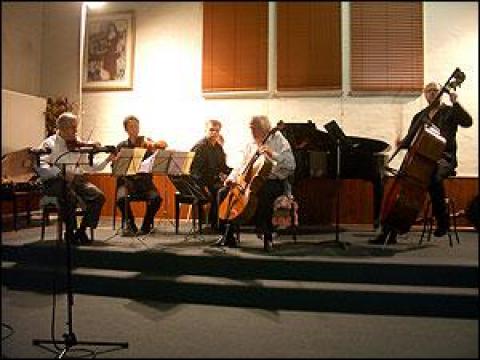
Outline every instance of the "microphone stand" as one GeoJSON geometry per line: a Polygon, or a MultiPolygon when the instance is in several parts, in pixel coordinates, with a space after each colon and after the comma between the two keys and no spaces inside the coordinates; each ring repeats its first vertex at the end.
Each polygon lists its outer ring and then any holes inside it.
{"type": "MultiPolygon", "coordinates": [[[[74,300],[72,286],[72,268],[71,239],[70,235],[65,237],[66,249],[66,277],[67,299],[67,319],[68,331],[63,336],[63,341],[48,340],[42,339],[35,339],[31,342],[34,346],[38,346],[57,354],[57,358],[62,359],[75,345],[111,346],[122,348],[128,348],[128,342],[109,342],[87,341],[78,341],[73,329],[73,310],[74,300]],[[57,351],[54,351],[42,344],[53,344],[57,351]],[[64,347],[63,349],[58,347],[58,343],[63,343],[64,347]]],[[[67,189],[66,172],[66,165],[75,165],[78,163],[62,163],[62,197],[65,202],[67,198],[66,193],[67,189]]],[[[74,152],[80,153],[80,151],[66,151],[57,158],[54,165],[57,165],[58,161],[65,155],[74,152]]],[[[89,158],[91,164],[93,160],[93,149],[91,155],[89,152],[90,160],[89,158]]],[[[56,240],[61,243],[63,234],[59,234],[60,238],[56,240]]],[[[115,348],[109,351],[117,350],[115,348]]]]}

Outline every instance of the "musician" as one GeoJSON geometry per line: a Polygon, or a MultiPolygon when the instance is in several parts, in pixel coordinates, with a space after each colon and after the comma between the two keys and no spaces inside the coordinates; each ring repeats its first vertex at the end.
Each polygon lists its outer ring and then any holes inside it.
{"type": "Polygon", "coordinates": [[[206,188],[211,196],[211,203],[209,215],[209,221],[211,228],[216,230],[218,218],[217,213],[217,192],[223,187],[223,183],[231,170],[226,163],[226,156],[223,147],[223,140],[220,133],[222,125],[220,121],[213,119],[207,121],[205,125],[205,136],[192,147],[191,151],[195,153],[190,170],[191,177],[202,187],[206,188]]]}
{"type": "MultiPolygon", "coordinates": [[[[412,143],[417,132],[422,125],[424,116],[439,128],[441,134],[446,140],[446,147],[441,157],[437,162],[436,168],[432,176],[428,190],[432,205],[432,212],[436,220],[436,227],[434,234],[437,238],[446,234],[449,228],[449,218],[447,206],[445,200],[444,179],[455,174],[455,170],[457,166],[457,148],[456,137],[458,126],[465,127],[471,127],[473,122],[472,118],[458,102],[458,96],[454,91],[450,91],[449,95],[452,105],[447,105],[441,101],[441,96],[435,101],[441,88],[438,83],[432,82],[425,86],[423,91],[424,96],[428,103],[427,107],[416,114],[413,118],[406,136],[402,140],[398,139],[395,141],[400,148],[408,149],[412,143]]],[[[386,243],[396,243],[396,232],[384,225],[381,234],[375,239],[369,242],[374,243],[383,244],[387,236],[390,235],[386,243]]]]}
{"type": "MultiPolygon", "coordinates": [[[[126,226],[122,233],[123,236],[132,236],[136,234],[143,235],[150,233],[153,227],[154,218],[161,205],[162,199],[157,190],[153,182],[153,177],[151,173],[138,173],[134,175],[120,176],[117,180],[117,198],[116,205],[120,210],[125,221],[126,226]],[[140,231],[138,231],[130,204],[126,200],[127,194],[133,194],[147,201],[146,209],[140,231]]],[[[123,125],[128,136],[127,140],[120,142],[117,146],[117,152],[122,148],[146,147],[147,149],[143,159],[149,158],[154,152],[154,148],[152,140],[139,135],[140,125],[139,119],[132,115],[128,115],[123,121],[123,125]]],[[[160,147],[166,148],[167,144],[164,141],[160,141],[160,147]]]]}
{"type": "MultiPolygon", "coordinates": [[[[257,234],[262,234],[264,242],[264,250],[267,251],[271,249],[273,228],[272,220],[274,200],[284,193],[286,179],[295,171],[295,161],[292,150],[289,143],[283,135],[278,131],[274,132],[272,136],[262,146],[261,143],[272,128],[269,120],[267,116],[253,116],[250,122],[250,128],[252,136],[252,141],[246,145],[241,165],[232,170],[224,183],[226,187],[219,192],[219,197],[225,197],[229,188],[234,184],[239,175],[253,157],[257,150],[263,155],[273,162],[273,167],[265,182],[257,194],[258,198],[257,206],[254,219],[257,234]]],[[[220,230],[222,235],[215,245],[225,245],[235,247],[236,244],[232,228],[225,235],[222,231],[225,225],[221,222],[220,230]]]]}
{"type": "Polygon", "coordinates": [[[39,148],[51,149],[51,153],[40,156],[40,175],[44,188],[44,195],[57,197],[61,212],[66,225],[65,237],[69,239],[73,245],[89,244],[93,241],[86,235],[86,228],[89,227],[93,229],[97,227],[102,207],[105,201],[104,193],[98,188],[87,180],[85,174],[89,172],[102,170],[110,161],[113,155],[111,154],[101,162],[94,162],[93,166],[88,165],[87,154],[80,154],[74,151],[77,145],[86,143],[77,138],[77,132],[78,120],[77,116],[70,112],[64,112],[56,120],[57,132],[44,140],[39,148]],[[86,204],[85,214],[78,229],[75,214],[78,197],[86,204]],[[65,179],[61,176],[63,164],[65,164],[65,179]],[[66,186],[64,190],[64,179],[66,186]]]}

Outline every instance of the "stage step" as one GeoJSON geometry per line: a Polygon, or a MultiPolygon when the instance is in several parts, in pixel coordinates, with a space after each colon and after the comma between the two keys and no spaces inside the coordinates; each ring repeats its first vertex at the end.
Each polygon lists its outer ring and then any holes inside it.
{"type": "MultiPolygon", "coordinates": [[[[73,293],[155,300],[173,303],[187,303],[285,310],[310,311],[459,318],[478,318],[478,264],[436,263],[423,258],[413,259],[353,259],[320,257],[314,258],[295,258],[284,256],[240,256],[239,253],[214,251],[210,249],[194,254],[170,253],[166,251],[113,249],[102,247],[82,247],[73,249],[73,293]]],[[[57,248],[46,243],[22,245],[2,245],[2,284],[14,289],[53,292],[55,282],[56,292],[65,292],[65,247],[57,248]]]]}
{"type": "MultiPolygon", "coordinates": [[[[443,263],[433,263],[424,258],[401,260],[384,258],[378,259],[344,259],[320,257],[314,259],[304,258],[257,256],[253,257],[243,257],[226,254],[220,255],[207,253],[196,255],[144,250],[140,251],[110,250],[104,248],[86,247],[74,248],[72,257],[73,267],[140,272],[146,274],[157,274],[173,276],[186,275],[194,275],[212,277],[222,277],[240,280],[276,280],[332,282],[422,286],[438,286],[466,288],[478,288],[478,264],[443,263]]],[[[35,244],[29,245],[2,245],[2,260],[16,262],[22,264],[58,264],[65,266],[65,248],[35,244]]]]}
{"type": "MultiPolygon", "coordinates": [[[[164,276],[132,271],[83,268],[75,268],[72,272],[73,293],[154,300],[170,303],[187,303],[224,306],[290,310],[372,314],[404,316],[421,316],[478,319],[478,288],[443,287],[400,285],[386,285],[321,282],[258,279],[254,280],[243,280],[220,277],[209,277],[193,275],[164,276]]],[[[2,265],[2,283],[12,289],[32,290],[61,293],[66,292],[64,268],[55,271],[51,266],[40,265],[25,265],[4,261],[2,265]]]]}

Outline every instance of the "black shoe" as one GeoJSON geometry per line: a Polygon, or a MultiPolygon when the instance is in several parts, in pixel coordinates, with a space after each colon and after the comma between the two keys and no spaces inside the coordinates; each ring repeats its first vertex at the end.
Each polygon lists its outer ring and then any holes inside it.
{"type": "Polygon", "coordinates": [[[227,239],[225,243],[225,246],[232,248],[236,248],[237,247],[237,243],[236,239],[234,235],[230,235],[232,236],[227,237],[227,239]]]}
{"type": "Polygon", "coordinates": [[[89,239],[85,231],[86,230],[80,230],[80,229],[76,231],[74,237],[78,243],[82,244],[83,245],[87,245],[93,242],[89,239]]]}
{"type": "Polygon", "coordinates": [[[66,242],[71,242],[69,243],[76,246],[81,244],[79,240],[75,237],[75,233],[73,232],[71,232],[65,231],[63,235],[63,240],[66,242]]]}
{"type": "Polygon", "coordinates": [[[140,235],[147,235],[151,233],[152,231],[152,227],[144,227],[142,226],[140,230],[137,234],[140,235]]]}
{"type": "Polygon", "coordinates": [[[444,225],[440,226],[440,224],[435,230],[433,234],[434,234],[435,237],[441,237],[447,234],[449,227],[448,225],[444,225]]]}
{"type": "Polygon", "coordinates": [[[125,237],[131,237],[135,236],[138,232],[138,229],[135,223],[133,222],[128,222],[126,228],[122,229],[122,233],[121,235],[125,237]]]}
{"type": "Polygon", "coordinates": [[[448,231],[450,227],[450,224],[448,214],[444,214],[444,215],[435,219],[437,225],[435,230],[433,234],[434,234],[435,237],[441,237],[447,234],[448,231]]]}

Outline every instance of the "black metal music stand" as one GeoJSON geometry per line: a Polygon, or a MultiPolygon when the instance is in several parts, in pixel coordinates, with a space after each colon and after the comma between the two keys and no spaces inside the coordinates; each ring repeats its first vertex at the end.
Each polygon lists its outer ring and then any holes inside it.
{"type": "MultiPolygon", "coordinates": [[[[206,202],[208,200],[208,196],[191,176],[190,171],[191,164],[195,153],[193,152],[177,152],[172,154],[171,160],[168,169],[169,178],[177,190],[181,195],[189,197],[193,199],[192,206],[192,211],[200,206],[202,202],[206,202]]],[[[204,238],[200,230],[200,225],[197,230],[195,218],[192,219],[192,227],[185,237],[185,241],[191,237],[199,239],[204,242],[204,238]]],[[[199,212],[198,217],[202,216],[199,212]]]]}
{"type": "MultiPolygon", "coordinates": [[[[87,341],[78,341],[73,329],[73,307],[74,303],[73,299],[72,280],[72,269],[71,238],[67,236],[65,239],[66,247],[66,277],[67,299],[67,318],[68,332],[63,335],[63,341],[39,339],[35,339],[31,342],[34,346],[38,346],[57,354],[57,358],[62,358],[75,346],[80,345],[103,346],[110,346],[121,349],[124,348],[128,348],[128,342],[109,342],[87,341]],[[50,349],[42,344],[53,344],[57,351],[50,349]],[[57,344],[63,344],[65,348],[59,348],[57,344]]],[[[66,190],[67,186],[66,181],[66,165],[75,165],[78,163],[62,163],[62,175],[63,179],[62,184],[62,195],[65,200],[66,198],[66,190]]],[[[59,156],[55,162],[55,166],[63,156],[74,151],[67,151],[59,156]]],[[[59,234],[60,238],[56,240],[61,243],[63,234],[59,234]]],[[[92,157],[93,153],[88,155],[92,157]]],[[[110,351],[117,350],[118,349],[113,349],[110,351]]]]}
{"type": "MultiPolygon", "coordinates": [[[[352,147],[352,143],[334,120],[332,120],[324,126],[327,131],[328,135],[335,141],[336,147],[336,175],[335,180],[337,184],[341,183],[341,152],[344,150],[352,147]]],[[[340,206],[340,186],[337,186],[336,195],[335,237],[335,241],[322,242],[322,244],[329,243],[342,247],[345,250],[350,243],[340,241],[339,228],[340,206]]]]}

